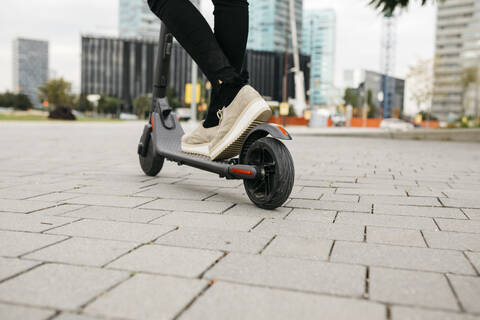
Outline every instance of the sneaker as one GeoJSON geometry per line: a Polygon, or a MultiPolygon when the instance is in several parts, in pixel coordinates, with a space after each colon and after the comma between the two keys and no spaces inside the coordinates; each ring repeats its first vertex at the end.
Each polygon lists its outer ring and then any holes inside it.
{"type": "Polygon", "coordinates": [[[240,152],[244,141],[249,132],[256,126],[269,120],[272,114],[270,107],[256,90],[249,85],[244,85],[235,97],[231,104],[219,111],[219,115],[220,121],[216,135],[211,142],[209,147],[210,157],[212,160],[227,159],[237,156],[240,152]]]}
{"type": "Polygon", "coordinates": [[[209,157],[209,145],[210,143],[216,135],[219,128],[219,126],[208,128],[203,128],[203,120],[199,126],[199,127],[189,134],[184,135],[181,140],[181,150],[186,153],[198,154],[203,155],[209,157]]]}

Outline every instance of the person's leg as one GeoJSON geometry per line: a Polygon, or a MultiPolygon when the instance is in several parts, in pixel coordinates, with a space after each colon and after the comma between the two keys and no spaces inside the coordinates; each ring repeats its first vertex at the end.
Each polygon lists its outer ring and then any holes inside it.
{"type": "MultiPolygon", "coordinates": [[[[249,25],[249,12],[248,7],[249,5],[247,0],[212,0],[215,8],[214,11],[214,34],[218,43],[237,73],[241,73],[243,65],[248,37],[249,25]]],[[[214,83],[211,97],[211,101],[203,127],[212,127],[218,125],[217,111],[223,107],[229,105],[240,89],[238,85],[231,86],[227,85],[221,86],[214,83]]],[[[248,76],[243,78],[246,83],[248,80],[248,76]]]]}
{"type": "Polygon", "coordinates": [[[167,27],[172,34],[198,65],[212,84],[222,82],[235,82],[239,76],[219,45],[210,27],[205,19],[193,4],[188,0],[148,0],[149,6],[153,13],[158,16],[167,27]]]}

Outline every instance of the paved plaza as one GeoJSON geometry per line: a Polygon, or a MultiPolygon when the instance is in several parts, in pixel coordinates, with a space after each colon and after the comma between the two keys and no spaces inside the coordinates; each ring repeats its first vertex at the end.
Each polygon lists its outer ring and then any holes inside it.
{"type": "Polygon", "coordinates": [[[227,181],[205,172],[167,162],[157,178],[142,175],[135,152],[143,123],[0,123],[0,319],[44,319],[67,320],[116,319],[290,319],[480,320],[480,144],[335,137],[298,137],[287,143],[295,160],[296,180],[291,199],[276,211],[263,211],[253,206],[245,195],[242,181],[227,181]]]}

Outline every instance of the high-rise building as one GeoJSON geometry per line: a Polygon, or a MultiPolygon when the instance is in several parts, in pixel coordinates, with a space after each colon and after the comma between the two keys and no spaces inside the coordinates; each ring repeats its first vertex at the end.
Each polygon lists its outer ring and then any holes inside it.
{"type": "Polygon", "coordinates": [[[38,87],[43,86],[48,79],[49,61],[49,45],[47,41],[34,40],[30,39],[18,38],[13,41],[13,88],[15,92],[24,93],[29,97],[34,106],[39,106],[38,87]]]}
{"type": "Polygon", "coordinates": [[[445,121],[450,113],[459,116],[463,114],[465,102],[463,98],[464,94],[461,83],[461,78],[463,70],[468,67],[476,65],[480,70],[480,0],[446,0],[438,3],[437,15],[436,40],[436,58],[434,70],[435,74],[434,91],[432,106],[432,113],[440,119],[445,121]]]}
{"type": "Polygon", "coordinates": [[[330,8],[325,10],[320,10],[306,11],[304,15],[303,24],[303,41],[302,52],[306,55],[311,55],[310,86],[310,105],[314,106],[327,105],[331,104],[331,98],[334,88],[334,74],[335,54],[336,32],[336,18],[335,11],[330,8]]]}
{"type": "MultiPolygon", "coordinates": [[[[160,27],[161,22],[159,18],[152,13],[148,5],[147,0],[119,0],[119,22],[118,26],[119,30],[119,36],[122,38],[138,38],[156,41],[158,40],[160,27]]],[[[200,0],[190,0],[190,1],[199,8],[200,0]]]]}
{"type": "MultiPolygon", "coordinates": [[[[134,99],[140,95],[151,93],[153,86],[155,58],[158,47],[157,42],[138,39],[129,39],[83,36],[82,41],[81,76],[81,94],[105,94],[122,99],[125,103],[125,110],[128,111],[134,99]]],[[[266,99],[280,101],[282,97],[283,81],[282,79],[285,53],[247,50],[244,67],[249,71],[251,83],[266,99]]],[[[173,90],[174,95],[184,102],[185,95],[185,84],[191,82],[191,59],[186,52],[178,43],[173,43],[168,84],[173,90]]],[[[300,55],[300,68],[308,76],[309,57],[300,55]]],[[[287,91],[290,97],[294,94],[293,75],[290,72],[287,91]]],[[[289,60],[289,68],[293,67],[293,59],[290,53],[289,60]]],[[[202,75],[199,69],[199,77],[202,75]]],[[[308,89],[308,83],[304,86],[308,89]]]]}
{"type": "Polygon", "coordinates": [[[361,106],[366,102],[365,99],[369,99],[374,108],[371,113],[375,118],[383,118],[398,117],[402,115],[404,110],[405,80],[389,76],[388,84],[386,88],[386,75],[384,74],[372,71],[357,69],[352,70],[344,70],[344,83],[346,86],[355,90],[358,96],[358,102],[361,106]],[[385,92],[391,97],[391,107],[387,111],[384,106],[384,98],[385,92]]]}
{"type": "MultiPolygon", "coordinates": [[[[249,5],[250,18],[249,25],[249,36],[247,45],[247,49],[274,52],[285,52],[286,47],[291,48],[291,37],[289,11],[289,0],[250,0],[249,5]]],[[[295,12],[297,27],[297,36],[300,49],[302,46],[302,36],[303,0],[295,0],[295,12]]]]}
{"type": "Polygon", "coordinates": [[[119,0],[119,36],[123,38],[139,38],[153,40],[157,40],[159,35],[160,25],[160,21],[150,10],[146,0],[119,0]]]}

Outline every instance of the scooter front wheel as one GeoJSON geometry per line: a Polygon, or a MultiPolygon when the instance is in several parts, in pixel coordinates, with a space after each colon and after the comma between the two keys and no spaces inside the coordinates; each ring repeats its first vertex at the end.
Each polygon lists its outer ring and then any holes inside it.
{"type": "Polygon", "coordinates": [[[283,143],[276,139],[269,137],[265,137],[256,141],[249,146],[243,161],[246,164],[255,166],[261,170],[261,176],[253,180],[244,180],[244,185],[247,195],[254,204],[260,208],[272,210],[283,205],[290,195],[294,184],[294,177],[295,173],[293,160],[289,151],[283,143]]]}
{"type": "Polygon", "coordinates": [[[151,136],[149,141],[148,146],[147,152],[145,156],[139,155],[139,159],[140,165],[143,171],[146,175],[154,177],[160,172],[163,167],[164,161],[164,157],[154,155],[154,149],[153,140],[151,136]]]}

